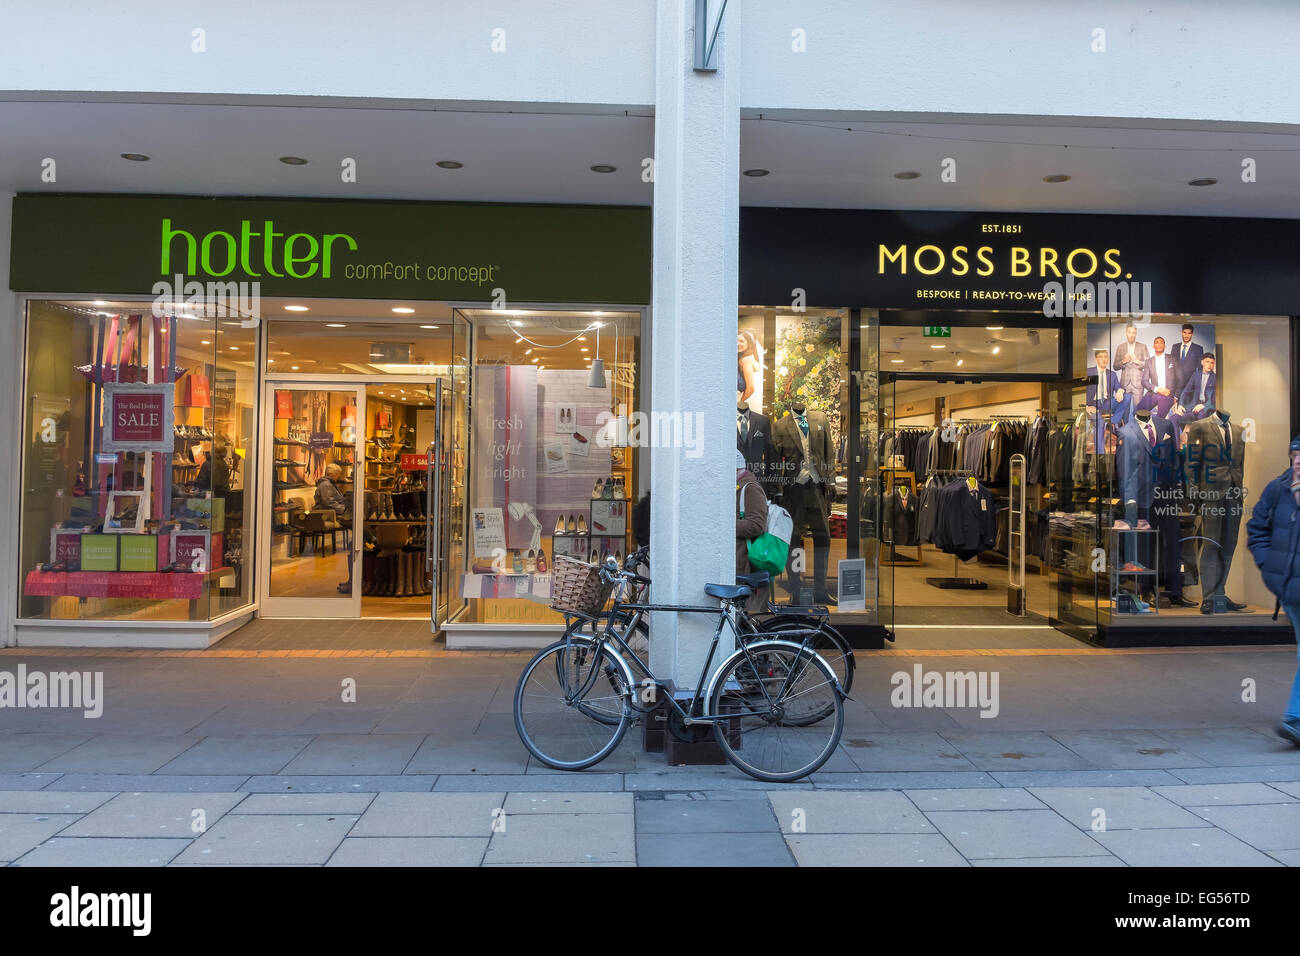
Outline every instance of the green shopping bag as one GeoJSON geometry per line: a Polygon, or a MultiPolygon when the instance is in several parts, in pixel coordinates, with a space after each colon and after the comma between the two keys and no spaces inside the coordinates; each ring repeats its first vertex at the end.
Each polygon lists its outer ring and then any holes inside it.
{"type": "MultiPolygon", "coordinates": [[[[785,570],[793,529],[793,520],[784,508],[769,502],[767,525],[765,533],[747,542],[748,559],[751,567],[775,575],[785,570]]],[[[744,488],[754,482],[747,482],[738,489],[738,511],[740,517],[744,518],[744,488]]]]}

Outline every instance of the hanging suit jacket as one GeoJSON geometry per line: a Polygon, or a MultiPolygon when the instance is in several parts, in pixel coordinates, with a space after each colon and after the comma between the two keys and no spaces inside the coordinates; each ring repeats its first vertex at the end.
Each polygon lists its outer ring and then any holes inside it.
{"type": "Polygon", "coordinates": [[[975,491],[971,491],[965,479],[959,479],[945,486],[939,493],[935,524],[934,543],[941,550],[966,560],[994,547],[996,539],[996,500],[986,486],[978,485],[975,491]]]}
{"type": "MultiPolygon", "coordinates": [[[[779,474],[779,490],[783,493],[799,476],[804,458],[801,432],[792,413],[787,413],[772,426],[774,450],[779,474]]],[[[809,409],[806,413],[809,430],[808,439],[811,462],[816,471],[820,484],[823,488],[833,482],[835,475],[835,467],[827,416],[822,412],[809,409]]]]}
{"type": "Polygon", "coordinates": [[[899,490],[895,489],[890,495],[887,503],[890,510],[890,523],[893,543],[897,546],[912,546],[917,544],[917,524],[919,505],[919,499],[915,493],[908,493],[905,499],[899,490]]]}
{"type": "Polygon", "coordinates": [[[738,428],[737,435],[737,448],[744,455],[747,469],[756,476],[765,494],[772,495],[775,485],[775,453],[773,445],[770,418],[751,409],[748,413],[748,439],[743,441],[738,428]]]}
{"type": "Polygon", "coordinates": [[[1239,497],[1226,501],[1230,491],[1235,496],[1240,496],[1244,478],[1244,445],[1241,426],[1231,421],[1231,447],[1224,444],[1222,422],[1216,413],[1206,418],[1191,422],[1188,426],[1188,437],[1183,450],[1190,499],[1195,503],[1206,501],[1223,502],[1229,507],[1242,504],[1239,497]]]}

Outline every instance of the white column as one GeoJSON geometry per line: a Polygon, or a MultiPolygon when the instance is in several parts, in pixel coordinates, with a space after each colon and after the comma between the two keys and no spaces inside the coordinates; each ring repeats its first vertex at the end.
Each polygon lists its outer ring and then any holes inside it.
{"type": "MultiPolygon", "coordinates": [[[[694,72],[694,0],[658,0],[657,29],[651,388],[654,413],[678,413],[694,439],[693,446],[655,447],[651,452],[653,602],[709,604],[702,590],[706,582],[734,583],[735,467],[734,413],[737,333],[740,45],[741,0],[729,1],[717,41],[717,73],[694,72]]],[[[678,688],[694,688],[706,657],[716,622],[707,616],[660,614],[652,620],[651,665],[658,677],[670,677],[678,688]]],[[[710,21],[714,21],[722,0],[710,0],[710,21]]],[[[730,652],[729,632],[725,630],[719,655],[730,652]]]]}
{"type": "Polygon", "coordinates": [[[11,413],[0,417],[0,448],[9,449],[0,471],[0,528],[0,647],[14,644],[13,621],[17,605],[18,551],[20,511],[20,465],[22,442],[21,432],[25,406],[22,391],[24,356],[23,317],[19,310],[17,296],[8,288],[13,195],[0,193],[0,364],[0,380],[4,383],[0,401],[11,413]]]}

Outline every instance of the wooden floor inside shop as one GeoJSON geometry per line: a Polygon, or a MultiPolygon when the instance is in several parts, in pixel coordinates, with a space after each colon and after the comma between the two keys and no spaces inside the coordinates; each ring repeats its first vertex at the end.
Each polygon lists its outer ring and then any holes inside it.
{"type": "MultiPolygon", "coordinates": [[[[306,554],[289,559],[277,558],[272,569],[271,596],[291,598],[341,598],[336,586],[348,580],[347,551],[340,549],[336,554],[327,549],[319,556],[309,548],[306,554]]],[[[392,618],[429,620],[432,597],[428,594],[405,597],[362,595],[362,618],[392,618]]]]}

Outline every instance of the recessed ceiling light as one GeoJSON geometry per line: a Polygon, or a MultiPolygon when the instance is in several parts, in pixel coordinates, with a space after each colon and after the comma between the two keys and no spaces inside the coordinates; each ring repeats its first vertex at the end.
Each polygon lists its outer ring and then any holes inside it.
{"type": "Polygon", "coordinates": [[[420,329],[435,330],[440,327],[436,325],[420,325],[420,329]]]}
{"type": "Polygon", "coordinates": [[[931,349],[943,349],[945,346],[942,344],[931,344],[931,349]]]}
{"type": "Polygon", "coordinates": [[[964,359],[960,358],[958,358],[956,364],[959,367],[963,365],[964,363],[964,359]]]}
{"type": "Polygon", "coordinates": [[[201,340],[201,344],[206,345],[210,345],[212,341],[208,340],[201,340]]]}
{"type": "Polygon", "coordinates": [[[599,173],[612,173],[616,171],[616,167],[608,164],[597,164],[590,167],[591,171],[599,173]]]}
{"type": "Polygon", "coordinates": [[[391,311],[395,313],[404,314],[410,314],[414,313],[415,309],[408,307],[393,307],[391,311]]]}
{"type": "Polygon", "coordinates": [[[586,347],[581,347],[580,350],[582,352],[587,352],[590,350],[586,347]]]}
{"type": "Polygon", "coordinates": [[[309,310],[309,307],[301,305],[288,305],[284,307],[286,311],[297,312],[305,312],[309,310]]]}
{"type": "Polygon", "coordinates": [[[901,358],[890,358],[891,363],[902,364],[904,360],[901,358]]]}
{"type": "Polygon", "coordinates": [[[753,168],[742,171],[744,176],[755,178],[760,178],[770,175],[770,170],[759,168],[753,168]]]}
{"type": "Polygon", "coordinates": [[[436,165],[441,168],[450,170],[463,168],[463,163],[456,161],[444,160],[436,162],[436,165]]]}
{"type": "Polygon", "coordinates": [[[534,363],[535,363],[539,361],[539,357],[535,357],[530,361],[534,363]]]}
{"type": "Polygon", "coordinates": [[[587,340],[585,335],[580,335],[577,340],[578,341],[585,341],[587,340]]]}
{"type": "Polygon", "coordinates": [[[1214,178],[1210,178],[1200,178],[1189,181],[1188,185],[1200,187],[1203,186],[1208,186],[1216,184],[1218,180],[1214,178]]]}
{"type": "Polygon", "coordinates": [[[524,354],[526,355],[530,355],[533,351],[533,349],[531,348],[526,350],[524,354]]]}
{"type": "Polygon", "coordinates": [[[294,166],[300,166],[308,164],[308,160],[300,157],[290,156],[284,156],[279,158],[279,161],[284,164],[294,166]]]}
{"type": "Polygon", "coordinates": [[[915,171],[902,171],[894,174],[894,178],[901,180],[914,180],[920,178],[921,174],[915,171]]]}
{"type": "Polygon", "coordinates": [[[104,300],[94,300],[93,304],[97,306],[104,306],[108,303],[104,300]]]}
{"type": "Polygon", "coordinates": [[[127,160],[137,162],[145,162],[151,160],[148,155],[137,153],[121,153],[120,157],[127,160]]]}
{"type": "Polygon", "coordinates": [[[326,323],[326,327],[335,328],[347,328],[346,324],[342,323],[326,323]]]}
{"type": "Polygon", "coordinates": [[[299,370],[299,366],[295,365],[294,365],[290,367],[293,370],[299,370]]]}
{"type": "Polygon", "coordinates": [[[996,326],[990,325],[985,327],[987,331],[998,331],[1003,330],[1004,326],[996,326]]]}
{"type": "Polygon", "coordinates": [[[1051,175],[1044,176],[1042,181],[1046,183],[1061,183],[1069,181],[1072,177],[1066,174],[1049,174],[1051,175]]]}
{"type": "Polygon", "coordinates": [[[1000,346],[995,345],[992,350],[992,354],[996,355],[1000,353],[1000,346]]]}
{"type": "Polygon", "coordinates": [[[230,346],[229,349],[231,351],[238,351],[240,347],[234,346],[230,346]]]}

